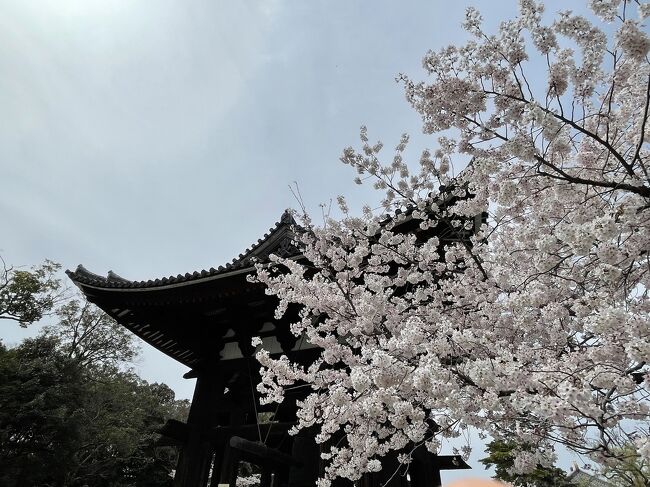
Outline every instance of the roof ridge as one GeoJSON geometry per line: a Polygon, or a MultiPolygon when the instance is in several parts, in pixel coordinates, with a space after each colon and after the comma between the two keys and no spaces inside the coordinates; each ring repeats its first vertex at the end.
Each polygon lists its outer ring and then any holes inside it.
{"type": "MultiPolygon", "coordinates": [[[[297,225],[293,217],[292,210],[286,208],[281,217],[262,237],[252,244],[236,257],[229,262],[216,268],[212,267],[208,270],[203,269],[199,271],[160,278],[145,280],[130,280],[123,277],[110,270],[106,277],[94,273],[86,269],[83,265],[79,264],[75,271],[65,270],[67,274],[73,282],[80,284],[94,285],[107,288],[128,288],[153,287],[190,281],[222,274],[230,271],[244,269],[248,266],[252,267],[252,257],[257,257],[263,254],[264,245],[277,242],[282,239],[272,238],[282,232],[282,236],[290,233],[293,227],[297,225]]],[[[291,245],[284,245],[280,243],[277,248],[282,249],[283,253],[297,253],[297,248],[290,249],[291,245]]],[[[268,258],[269,253],[263,257],[268,258]]]]}

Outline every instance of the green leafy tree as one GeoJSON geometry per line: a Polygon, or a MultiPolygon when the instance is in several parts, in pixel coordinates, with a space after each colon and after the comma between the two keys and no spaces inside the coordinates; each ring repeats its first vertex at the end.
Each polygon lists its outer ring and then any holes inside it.
{"type": "Polygon", "coordinates": [[[177,452],[175,448],[157,446],[157,430],[170,418],[185,420],[189,406],[188,401],[176,401],[173,391],[164,384],[151,384],[137,376],[127,365],[138,353],[133,337],[93,306],[72,300],[59,310],[59,323],[45,328],[37,338],[25,340],[19,347],[8,349],[0,344],[0,485],[9,487],[29,485],[48,486],[172,486],[170,473],[176,464],[177,452]]]}
{"type": "Polygon", "coordinates": [[[48,260],[39,266],[34,267],[29,270],[14,269],[6,264],[0,256],[0,319],[16,321],[24,327],[39,320],[52,309],[59,300],[63,298],[63,292],[60,281],[57,276],[60,265],[48,260]]]}
{"type": "Polygon", "coordinates": [[[82,379],[82,370],[58,351],[56,340],[40,338],[27,340],[17,347],[8,351],[3,345],[0,349],[0,485],[6,486],[41,485],[63,485],[67,468],[73,461],[73,453],[80,440],[83,426],[78,418],[83,407],[79,399],[85,397],[85,389],[82,379]]]}
{"type": "Polygon", "coordinates": [[[84,425],[81,434],[81,440],[74,452],[74,459],[68,471],[68,485],[125,486],[162,486],[171,485],[170,471],[176,466],[177,452],[173,447],[157,447],[156,442],[159,437],[157,431],[168,418],[184,419],[187,402],[175,400],[173,391],[163,384],[150,384],[131,373],[125,372],[108,373],[104,371],[88,383],[83,410],[79,412],[79,418],[84,425]]]}
{"type": "Polygon", "coordinates": [[[537,487],[575,487],[575,485],[568,480],[565,472],[559,468],[539,465],[530,472],[523,474],[518,474],[513,472],[515,465],[515,452],[521,450],[522,446],[513,441],[494,440],[487,445],[486,453],[488,453],[487,457],[480,460],[487,468],[494,466],[495,470],[495,478],[509,483],[516,486],[537,487]]]}
{"type": "Polygon", "coordinates": [[[139,349],[130,332],[101,310],[87,301],[83,300],[73,299],[62,306],[57,310],[58,322],[44,328],[44,334],[56,338],[60,343],[61,350],[69,357],[90,369],[97,367],[114,367],[121,363],[129,363],[135,359],[139,353],[139,349]]]}

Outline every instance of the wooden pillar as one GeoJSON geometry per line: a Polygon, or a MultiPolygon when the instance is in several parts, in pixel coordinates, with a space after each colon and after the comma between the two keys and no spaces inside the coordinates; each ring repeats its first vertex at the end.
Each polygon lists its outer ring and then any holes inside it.
{"type": "Polygon", "coordinates": [[[288,479],[288,487],[312,487],[315,485],[319,475],[320,451],[320,446],[315,441],[315,437],[316,433],[315,428],[301,429],[297,435],[293,437],[293,441],[291,453],[292,457],[298,461],[299,465],[291,468],[288,479]]]}
{"type": "Polygon", "coordinates": [[[397,461],[397,453],[392,452],[380,460],[382,463],[382,470],[378,472],[364,475],[359,484],[363,487],[409,487],[406,475],[406,467],[397,461]]]}
{"type": "Polygon", "coordinates": [[[445,470],[471,469],[471,467],[458,455],[436,455],[428,451],[424,448],[420,447],[413,452],[413,460],[410,466],[409,471],[411,479],[410,487],[439,487],[442,485],[440,471],[445,470]]]}
{"type": "MultiPolygon", "coordinates": [[[[237,464],[238,453],[229,446],[230,437],[224,435],[220,437],[219,446],[220,450],[217,450],[214,462],[213,475],[213,479],[211,483],[211,487],[216,487],[220,484],[229,484],[232,480],[231,475],[232,465],[237,464]]],[[[230,413],[229,418],[229,426],[240,426],[244,424],[244,418],[245,414],[242,408],[233,403],[231,407],[233,408],[230,413]]],[[[235,471],[235,481],[237,475],[235,471]]]]}
{"type": "Polygon", "coordinates": [[[174,487],[203,487],[207,485],[212,460],[214,453],[209,441],[208,433],[216,424],[216,402],[223,391],[223,382],[217,374],[200,374],[197,378],[187,423],[188,427],[188,435],[187,440],[181,451],[174,480],[174,487]]]}
{"type": "Polygon", "coordinates": [[[409,471],[411,479],[411,485],[414,487],[441,487],[441,481],[440,470],[435,463],[436,457],[435,455],[429,452],[425,448],[421,447],[414,451],[413,458],[409,471]]]}

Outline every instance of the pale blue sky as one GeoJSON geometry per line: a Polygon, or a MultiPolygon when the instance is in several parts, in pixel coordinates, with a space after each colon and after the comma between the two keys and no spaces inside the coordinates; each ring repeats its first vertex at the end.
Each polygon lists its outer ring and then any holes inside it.
{"type": "MultiPolygon", "coordinates": [[[[477,5],[491,27],[516,11],[516,0],[397,1],[235,0],[0,0],[0,229],[0,255],[14,265],[33,265],[48,257],[71,269],[80,263],[101,275],[110,269],[130,279],[148,279],[207,268],[228,262],[261,236],[295,200],[286,186],[296,180],[311,209],[339,194],[350,195],[354,208],[374,196],[352,183],[353,173],[337,161],[344,146],[357,144],[359,126],[367,124],[371,136],[393,147],[404,130],[412,135],[411,155],[434,145],[434,138],[420,135],[419,116],[408,106],[395,77],[400,71],[422,79],[421,58],[427,50],[467,39],[460,27],[466,6],[477,5]]],[[[146,379],[167,382],[182,397],[191,397],[193,383],[180,378],[187,369],[146,346],[138,368],[146,379]]],[[[4,343],[13,344],[37,329],[22,330],[9,322],[0,331],[4,343]]],[[[584,4],[576,1],[547,2],[549,12],[584,4]]]]}

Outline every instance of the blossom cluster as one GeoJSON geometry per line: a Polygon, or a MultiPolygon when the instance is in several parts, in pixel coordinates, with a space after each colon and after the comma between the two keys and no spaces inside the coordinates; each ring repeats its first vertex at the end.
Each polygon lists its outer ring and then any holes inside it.
{"type": "Polygon", "coordinates": [[[622,445],[634,447],[637,455],[650,461],[650,299],[650,182],[647,139],[650,85],[649,40],[641,25],[650,8],[641,4],[637,18],[624,0],[590,0],[594,14],[615,26],[604,27],[565,11],[550,26],[543,23],[543,6],[531,0],[520,0],[520,16],[502,23],[496,35],[484,33],[480,13],[470,8],[464,26],[473,38],[465,45],[428,52],[423,62],[430,79],[418,83],[402,76],[408,101],[422,116],[424,131],[439,134],[438,150],[424,152],[415,171],[403,158],[408,136],[403,136],[389,163],[381,162],[382,143],[371,144],[365,127],[361,133],[362,150],[346,149],[341,160],[358,171],[358,184],[370,179],[383,195],[382,206],[389,218],[366,209],[361,217],[351,217],[343,199],[339,202],[345,217],[318,228],[305,215],[298,238],[305,260],[274,258],[270,265],[259,265],[256,279],[279,299],[278,318],[293,304],[301,307],[291,331],[323,349],[318,360],[306,368],[262,351],[257,355],[264,369],[259,389],[267,401],[283,401],[285,387],[307,382],[312,391],[299,405],[297,428],[317,426],[327,465],[323,486],[339,475],[353,480],[382,468],[381,457],[395,453],[406,464],[417,447],[438,452],[442,438],[454,438],[473,426],[495,437],[513,437],[536,448],[518,453],[514,467],[520,472],[552,460],[554,444],[560,443],[603,464],[614,461],[622,445]],[[535,61],[547,71],[547,83],[526,77],[527,66],[535,61]],[[469,161],[463,172],[455,173],[456,168],[469,161]]]}

